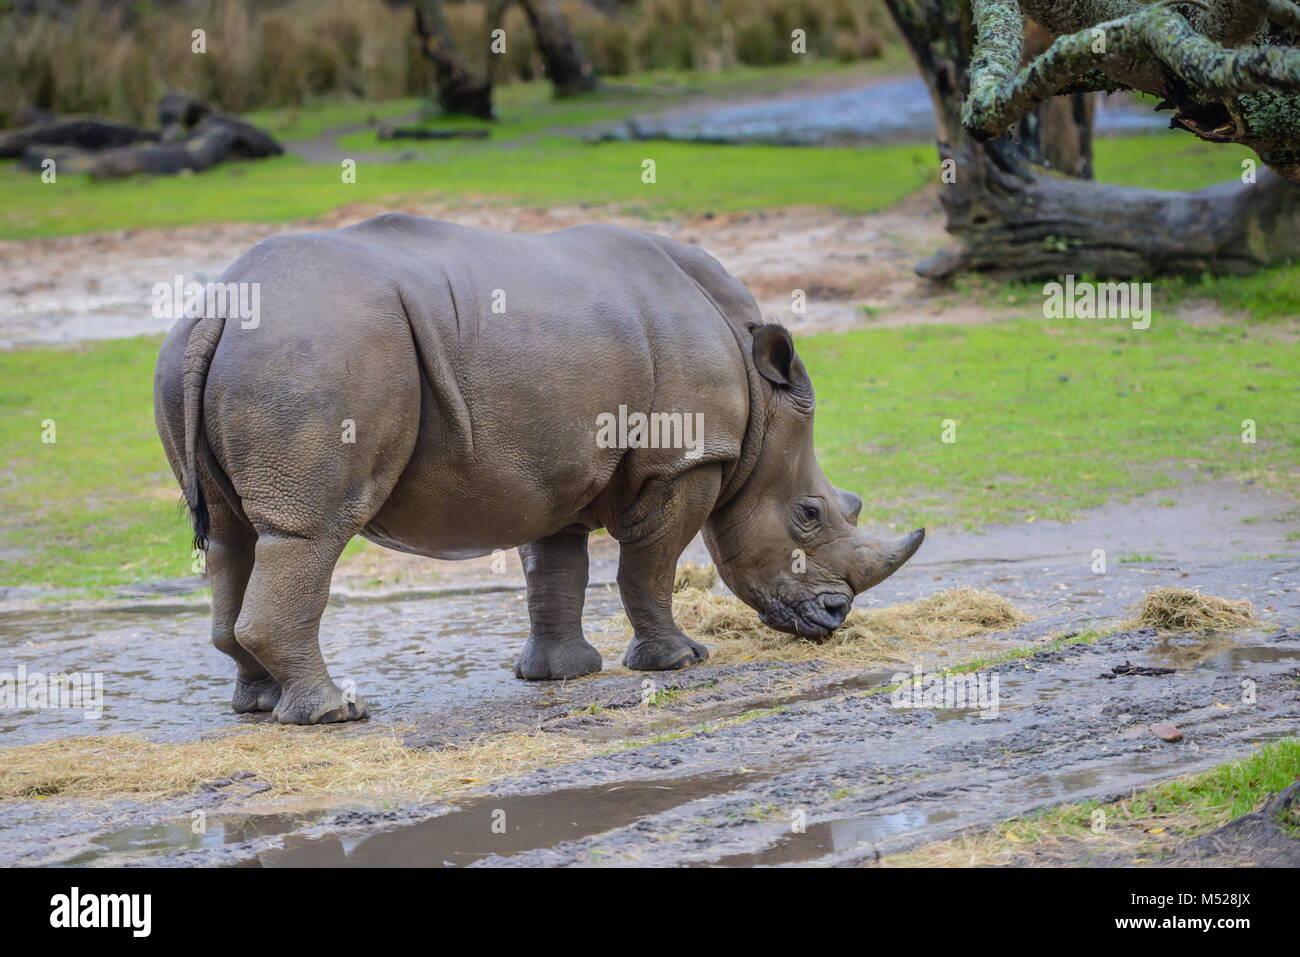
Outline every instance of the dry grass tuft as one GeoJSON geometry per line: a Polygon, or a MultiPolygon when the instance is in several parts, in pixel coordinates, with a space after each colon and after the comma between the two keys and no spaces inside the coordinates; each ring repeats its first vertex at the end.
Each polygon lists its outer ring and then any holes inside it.
{"type": "MultiPolygon", "coordinates": [[[[818,643],[773,630],[762,624],[753,610],[734,597],[715,595],[699,589],[686,589],[673,595],[673,613],[678,624],[686,633],[704,640],[711,648],[710,663],[723,665],[757,661],[797,662],[818,659],[836,666],[859,667],[871,664],[915,661],[919,654],[936,651],[957,640],[1016,627],[1030,619],[1004,598],[992,593],[966,587],[946,590],[915,602],[879,609],[851,611],[843,626],[824,642],[818,643]]],[[[625,644],[631,634],[625,618],[608,638],[609,646],[625,644]]]]}
{"type": "Polygon", "coordinates": [[[677,569],[673,589],[674,593],[692,589],[700,590],[706,592],[711,590],[718,580],[716,567],[711,563],[701,565],[691,562],[684,562],[677,569]]]}
{"type": "Polygon", "coordinates": [[[1146,595],[1137,614],[1124,623],[1124,628],[1151,627],[1161,631],[1171,631],[1203,633],[1252,627],[1260,624],[1251,603],[1245,600],[1235,601],[1212,596],[1205,596],[1196,591],[1171,587],[1153,590],[1146,595]]]}
{"type": "Polygon", "coordinates": [[[488,782],[537,767],[567,763],[593,756],[599,746],[560,735],[510,733],[460,748],[432,751],[406,748],[398,730],[352,734],[317,728],[275,727],[240,730],[191,742],[153,742],[134,735],[84,736],[0,749],[0,799],[49,797],[56,795],[95,799],[120,798],[155,799],[187,793],[204,784],[249,771],[271,787],[271,795],[314,794],[405,797],[419,799],[479,788],[488,782]]]}

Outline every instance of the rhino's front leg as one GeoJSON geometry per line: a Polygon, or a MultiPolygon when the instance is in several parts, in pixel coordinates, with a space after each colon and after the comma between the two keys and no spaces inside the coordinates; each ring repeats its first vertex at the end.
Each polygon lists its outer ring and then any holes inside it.
{"type": "Polygon", "coordinates": [[[531,633],[515,668],[516,676],[529,680],[566,679],[601,671],[603,662],[600,652],[583,638],[581,620],[589,569],[587,545],[588,533],[584,530],[579,532],[562,532],[519,548],[526,580],[531,633]]]}
{"type": "Polygon", "coordinates": [[[643,536],[621,540],[618,584],[625,609],[635,634],[623,657],[624,666],[636,670],[676,670],[708,660],[709,648],[690,639],[676,625],[672,616],[672,592],[678,558],[706,520],[715,503],[720,485],[720,471],[714,466],[694,471],[668,485],[660,484],[649,492],[651,503],[638,502],[637,511],[646,516],[638,525],[646,530],[643,536]]]}

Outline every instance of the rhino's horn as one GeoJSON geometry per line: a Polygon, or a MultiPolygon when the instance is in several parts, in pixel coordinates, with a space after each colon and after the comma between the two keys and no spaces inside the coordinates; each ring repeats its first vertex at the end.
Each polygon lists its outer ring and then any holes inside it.
{"type": "Polygon", "coordinates": [[[850,582],[856,594],[866,590],[886,579],[911,558],[923,542],[926,529],[920,528],[897,540],[888,542],[872,539],[860,534],[855,550],[858,561],[856,570],[850,582]]]}

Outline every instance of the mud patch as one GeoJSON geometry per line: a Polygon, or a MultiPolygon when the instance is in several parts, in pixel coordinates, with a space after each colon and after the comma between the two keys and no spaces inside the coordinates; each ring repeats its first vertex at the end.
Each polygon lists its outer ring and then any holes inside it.
{"type": "Polygon", "coordinates": [[[817,693],[792,695],[747,719],[629,748],[615,747],[585,760],[514,776],[457,805],[343,815],[285,838],[193,849],[157,859],[173,863],[392,863],[555,866],[569,864],[871,864],[876,858],[1054,804],[1123,793],[1137,786],[1242,757],[1259,741],[1295,734],[1300,724],[1300,632],[1244,634],[1234,649],[1251,649],[1231,663],[1216,654],[1171,676],[1102,683],[1093,677],[1105,666],[1126,660],[1153,663],[1162,639],[1142,629],[1055,649],[985,669],[1001,681],[998,714],[896,706],[889,693],[825,682],[817,693]],[[1179,743],[1163,743],[1146,732],[1149,723],[1173,719],[1186,734],[1179,743]],[[509,831],[493,833],[491,811],[504,809],[509,831]],[[1243,703],[1240,683],[1248,678],[1256,687],[1254,704],[1243,703]],[[796,819],[807,825],[801,834],[791,830],[796,819]]]}
{"type": "MultiPolygon", "coordinates": [[[[725,792],[741,784],[746,775],[716,774],[685,778],[670,778],[649,782],[632,780],[577,790],[521,796],[478,798],[430,820],[353,838],[334,836],[294,836],[277,849],[260,853],[255,859],[240,862],[240,866],[287,867],[430,867],[465,866],[503,855],[513,855],[581,839],[725,792]]],[[[336,828],[371,823],[368,814],[340,817],[330,823],[336,828]]]]}

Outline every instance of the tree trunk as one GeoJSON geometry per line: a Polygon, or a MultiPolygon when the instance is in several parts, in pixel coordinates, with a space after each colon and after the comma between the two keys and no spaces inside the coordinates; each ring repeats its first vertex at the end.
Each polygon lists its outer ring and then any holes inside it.
{"type": "Polygon", "coordinates": [[[460,54],[441,9],[441,0],[415,0],[415,28],[421,42],[421,53],[433,63],[440,106],[449,114],[466,115],[482,119],[493,119],[491,77],[479,79],[473,76],[460,54]]]}
{"type": "Polygon", "coordinates": [[[532,29],[537,47],[543,58],[547,74],[553,85],[555,96],[561,97],[594,90],[598,81],[590,62],[570,29],[556,0],[520,0],[532,29]]]}
{"type": "Polygon", "coordinates": [[[961,123],[974,31],[968,0],[885,0],[929,87],[935,107],[940,158],[955,161],[955,182],[940,186],[949,231],[961,242],[960,249],[943,251],[917,265],[918,274],[938,280],[968,270],[988,271],[1001,276],[1039,277],[1069,273],[1121,279],[1157,274],[1244,273],[1300,255],[1300,188],[1267,170],[1260,170],[1256,184],[1235,181],[1189,193],[1107,186],[1048,173],[1044,163],[1062,172],[1085,176],[1091,173],[1090,105],[1072,96],[1055,98],[1054,110],[1022,121],[1016,138],[1004,137],[982,144],[967,135],[961,123]],[[1068,143],[1071,128],[1080,142],[1068,143]]]}
{"type": "MultiPolygon", "coordinates": [[[[1038,121],[1022,125],[1021,136],[1031,161],[1069,176],[1086,179],[1093,178],[1092,147],[1095,93],[1074,93],[1051,98],[1043,103],[1033,115],[1038,121]]],[[[1050,47],[1054,37],[1031,20],[1026,22],[1025,62],[1027,63],[1050,47]]]]}

